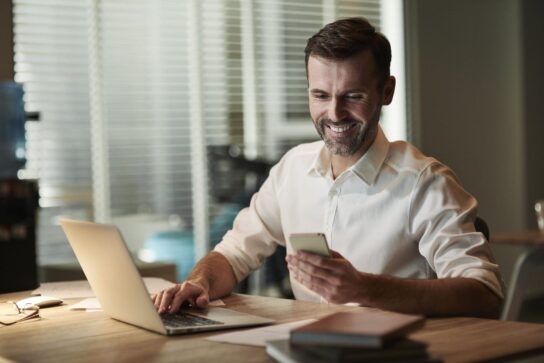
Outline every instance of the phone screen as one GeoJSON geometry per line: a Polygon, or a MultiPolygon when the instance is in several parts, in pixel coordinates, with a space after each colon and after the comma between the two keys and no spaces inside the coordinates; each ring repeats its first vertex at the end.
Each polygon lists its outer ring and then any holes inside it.
{"type": "Polygon", "coordinates": [[[289,234],[289,241],[294,251],[303,251],[316,254],[327,257],[331,256],[330,250],[329,250],[325,235],[322,233],[298,233],[294,234],[289,234]]]}

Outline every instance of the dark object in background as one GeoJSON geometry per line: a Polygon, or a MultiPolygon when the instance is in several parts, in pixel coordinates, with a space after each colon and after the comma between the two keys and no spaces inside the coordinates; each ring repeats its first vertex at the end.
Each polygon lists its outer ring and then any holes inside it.
{"type": "Polygon", "coordinates": [[[210,145],[208,149],[209,173],[212,177],[210,179],[210,189],[212,196],[217,202],[224,203],[237,203],[241,204],[245,207],[249,204],[251,197],[260,187],[266,179],[273,164],[262,159],[249,160],[244,157],[241,150],[237,146],[231,145],[210,145]]]}
{"type": "Polygon", "coordinates": [[[0,293],[33,289],[38,286],[36,252],[36,216],[38,204],[38,189],[36,181],[0,180],[0,293]]]}
{"type": "Polygon", "coordinates": [[[17,178],[17,173],[26,163],[25,153],[26,149],[25,126],[26,118],[23,101],[23,90],[21,85],[11,82],[2,82],[0,85],[0,179],[11,178],[17,178]]]}
{"type": "MultiPolygon", "coordinates": [[[[232,227],[232,223],[240,210],[248,206],[254,193],[257,192],[268,176],[274,163],[263,159],[257,159],[251,160],[244,157],[242,152],[236,145],[216,145],[208,147],[209,174],[211,182],[210,189],[214,202],[223,204],[222,214],[217,217],[212,221],[210,231],[210,247],[212,248],[220,242],[226,231],[232,227]]],[[[265,285],[276,285],[283,297],[292,298],[293,296],[290,286],[286,286],[286,280],[289,276],[285,261],[286,251],[285,247],[280,246],[273,255],[268,258],[265,263],[265,285]]],[[[248,293],[248,281],[244,280],[238,286],[236,291],[242,293],[248,293]]]]}
{"type": "Polygon", "coordinates": [[[37,287],[36,234],[36,217],[38,205],[38,187],[35,181],[18,180],[18,172],[26,163],[26,147],[25,122],[29,119],[38,119],[38,114],[29,115],[25,113],[24,107],[22,86],[13,82],[1,82],[0,87],[0,293],[32,289],[37,287]]]}

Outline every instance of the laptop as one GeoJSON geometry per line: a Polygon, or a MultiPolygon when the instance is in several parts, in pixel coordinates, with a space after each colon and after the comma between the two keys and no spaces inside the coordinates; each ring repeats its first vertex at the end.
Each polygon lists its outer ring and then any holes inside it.
{"type": "Polygon", "coordinates": [[[175,335],[196,332],[227,329],[232,328],[271,324],[273,320],[224,308],[210,307],[206,310],[191,308],[181,309],[179,313],[173,314],[159,314],[154,305],[118,228],[111,225],[65,219],[61,219],[60,223],[77,258],[90,284],[104,311],[112,318],[132,325],[165,335],[175,335]]]}

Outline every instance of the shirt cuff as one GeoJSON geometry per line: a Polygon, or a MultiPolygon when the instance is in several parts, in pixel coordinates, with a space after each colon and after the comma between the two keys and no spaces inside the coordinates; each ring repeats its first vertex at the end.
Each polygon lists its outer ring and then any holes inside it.
{"type": "Polygon", "coordinates": [[[504,299],[504,283],[501,281],[499,279],[495,273],[491,271],[483,269],[472,268],[464,271],[461,275],[461,277],[476,279],[485,285],[496,295],[501,299],[504,299]]]}
{"type": "Polygon", "coordinates": [[[225,257],[231,266],[235,275],[237,282],[238,283],[248,276],[250,271],[246,263],[240,258],[240,254],[241,255],[239,251],[234,251],[225,243],[220,243],[215,246],[214,251],[219,253],[225,257]]]}

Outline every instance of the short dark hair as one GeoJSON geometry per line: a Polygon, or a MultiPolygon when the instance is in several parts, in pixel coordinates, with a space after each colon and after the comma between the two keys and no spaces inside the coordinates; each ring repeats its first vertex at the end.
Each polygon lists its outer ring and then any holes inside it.
{"type": "Polygon", "coordinates": [[[305,54],[306,72],[308,69],[309,56],[316,56],[334,60],[343,60],[351,57],[365,50],[369,49],[373,55],[377,68],[381,89],[390,75],[391,51],[390,44],[386,37],[372,26],[368,20],[358,17],[353,18],[342,19],[328,24],[308,40],[305,50],[305,54]]]}

